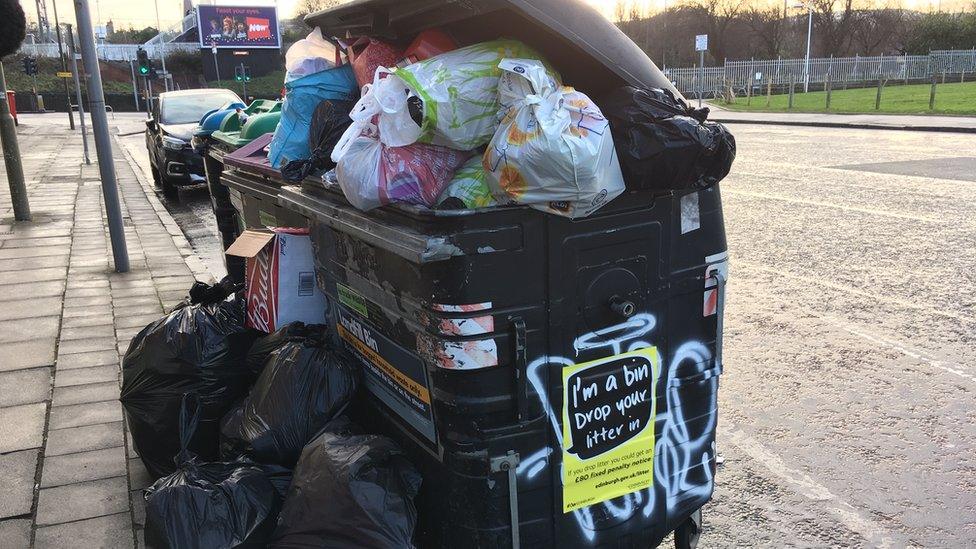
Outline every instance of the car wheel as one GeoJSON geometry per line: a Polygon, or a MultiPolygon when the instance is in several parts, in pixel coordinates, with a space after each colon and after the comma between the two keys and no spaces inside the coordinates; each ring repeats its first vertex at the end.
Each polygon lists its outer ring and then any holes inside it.
{"type": "Polygon", "coordinates": [[[161,178],[159,170],[154,166],[150,165],[151,173],[154,185],[158,188],[161,186],[161,178]]]}
{"type": "Polygon", "coordinates": [[[169,200],[175,202],[179,202],[180,198],[179,191],[179,187],[167,178],[161,175],[161,184],[164,196],[169,200]]]}

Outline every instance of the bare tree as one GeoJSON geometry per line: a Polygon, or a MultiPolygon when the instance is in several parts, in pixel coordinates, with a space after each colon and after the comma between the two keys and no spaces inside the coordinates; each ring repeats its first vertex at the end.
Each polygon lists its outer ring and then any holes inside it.
{"type": "Polygon", "coordinates": [[[778,7],[765,7],[753,5],[743,12],[742,17],[752,34],[758,41],[758,48],[753,51],[759,57],[774,58],[780,56],[783,52],[787,34],[787,23],[778,7]]]}
{"type": "Polygon", "coordinates": [[[296,7],[296,18],[302,18],[306,15],[337,6],[346,2],[343,0],[301,0],[296,7]]]}
{"type": "Polygon", "coordinates": [[[708,50],[715,62],[722,62],[727,56],[728,32],[736,21],[741,11],[745,8],[746,0],[699,0],[697,6],[702,12],[706,32],[709,36],[708,50]]]}
{"type": "Polygon", "coordinates": [[[900,53],[904,48],[903,40],[899,40],[907,33],[907,18],[903,9],[886,7],[882,9],[856,11],[852,25],[853,33],[852,39],[857,51],[863,55],[874,55],[884,53],[900,53]]]}
{"type": "Polygon", "coordinates": [[[844,56],[849,52],[852,39],[855,16],[854,0],[808,0],[809,4],[813,9],[815,36],[820,45],[820,54],[824,56],[844,56]]]}

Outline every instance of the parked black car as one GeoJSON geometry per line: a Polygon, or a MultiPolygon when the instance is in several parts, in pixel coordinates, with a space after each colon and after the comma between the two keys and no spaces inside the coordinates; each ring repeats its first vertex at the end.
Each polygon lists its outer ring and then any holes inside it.
{"type": "Polygon", "coordinates": [[[150,115],[146,122],[146,141],[154,183],[163,189],[164,195],[171,199],[178,199],[180,186],[206,183],[202,156],[194,152],[190,144],[192,134],[202,116],[209,111],[230,103],[242,101],[236,93],[225,89],[194,89],[161,93],[152,103],[150,115]]]}

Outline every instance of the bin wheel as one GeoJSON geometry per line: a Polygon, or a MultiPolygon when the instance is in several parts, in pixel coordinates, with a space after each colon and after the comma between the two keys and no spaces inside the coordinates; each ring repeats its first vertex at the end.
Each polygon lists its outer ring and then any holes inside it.
{"type": "Polygon", "coordinates": [[[161,178],[159,170],[154,166],[150,165],[151,173],[154,185],[158,188],[161,186],[161,178]]]}
{"type": "Polygon", "coordinates": [[[173,202],[179,202],[180,198],[179,191],[179,187],[165,177],[161,176],[161,184],[164,196],[169,200],[173,202]]]}
{"type": "Polygon", "coordinates": [[[695,549],[698,545],[702,530],[702,510],[699,508],[674,531],[674,543],[675,549],[695,549]]]}

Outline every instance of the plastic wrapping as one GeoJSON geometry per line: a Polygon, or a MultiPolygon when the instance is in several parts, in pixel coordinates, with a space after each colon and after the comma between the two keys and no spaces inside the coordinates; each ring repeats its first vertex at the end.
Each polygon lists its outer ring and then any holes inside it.
{"type": "Polygon", "coordinates": [[[185,393],[195,393],[200,399],[200,424],[187,448],[205,460],[217,459],[219,421],[236,400],[245,394],[255,377],[247,368],[245,358],[252,344],[261,333],[244,328],[244,304],[242,299],[216,300],[224,292],[199,290],[200,294],[214,300],[195,304],[184,304],[166,316],[148,325],[133,338],[122,360],[122,386],[120,400],[123,405],[135,448],[154,479],[175,471],[174,458],[180,449],[178,420],[181,400],[185,393]]]}
{"type": "Polygon", "coordinates": [[[521,42],[510,40],[497,40],[477,44],[444,53],[407,66],[393,69],[386,87],[375,87],[375,92],[381,95],[379,102],[384,107],[378,123],[384,145],[399,146],[419,142],[445,146],[460,150],[472,150],[488,142],[497,126],[499,62],[506,57],[539,58],[538,54],[521,42]],[[408,106],[406,99],[411,96],[419,98],[423,105],[419,123],[409,123],[408,106]],[[403,127],[402,131],[392,132],[386,128],[387,119],[397,119],[403,127]]]}
{"type": "Polygon", "coordinates": [[[257,339],[247,353],[246,362],[247,368],[253,373],[256,378],[260,375],[270,355],[287,343],[293,341],[301,341],[310,335],[318,332],[320,325],[307,325],[301,322],[292,322],[271,333],[257,339]]]}
{"type": "Polygon", "coordinates": [[[347,53],[359,86],[363,86],[371,82],[377,67],[392,67],[403,55],[401,48],[393,44],[370,37],[358,37],[347,48],[347,53]]]}
{"type": "Polygon", "coordinates": [[[196,425],[197,415],[190,403],[182,409],[180,431],[182,447],[179,457],[179,467],[174,473],[159,479],[145,491],[146,507],[145,541],[149,547],[180,549],[218,549],[238,547],[263,547],[274,529],[279,510],[290,479],[290,471],[281,467],[260,465],[247,461],[200,463],[187,447],[196,425]]]}
{"type": "Polygon", "coordinates": [[[313,114],[317,106],[324,100],[333,100],[350,101],[356,98],[357,88],[350,65],[344,65],[333,69],[321,71],[287,83],[285,98],[282,104],[280,121],[269,146],[268,158],[273,168],[279,169],[290,161],[308,159],[311,154],[308,141],[313,114]]]}
{"type": "MultiPolygon", "coordinates": [[[[269,355],[266,365],[251,391],[241,404],[226,415],[221,426],[221,453],[225,459],[244,455],[258,462],[294,467],[304,447],[325,425],[345,408],[354,393],[358,383],[358,372],[341,351],[335,349],[326,343],[326,326],[308,325],[302,338],[291,336],[269,355]]],[[[282,329],[295,334],[299,330],[292,324],[282,329]]]]}
{"type": "Polygon", "coordinates": [[[438,199],[438,208],[449,209],[471,209],[495,206],[497,202],[492,195],[486,181],[486,173],[483,166],[481,154],[468,160],[463,166],[456,171],[452,180],[438,199]]]}
{"type": "Polygon", "coordinates": [[[321,33],[321,29],[315,28],[306,38],[299,40],[289,47],[285,55],[285,63],[286,73],[285,82],[287,83],[324,70],[332,69],[341,64],[341,57],[336,46],[324,38],[321,33]]]}
{"type": "Polygon", "coordinates": [[[600,110],[586,95],[569,87],[561,87],[540,61],[507,58],[499,64],[504,73],[499,85],[499,103],[508,108],[483,156],[489,186],[498,202],[525,204],[544,212],[575,218],[588,216],[624,191],[625,186],[614,148],[609,123],[600,110]]]}
{"type": "Polygon", "coordinates": [[[309,141],[310,155],[308,159],[291,161],[281,169],[282,176],[287,181],[295,183],[299,182],[314,172],[333,169],[336,165],[331,159],[332,152],[342,135],[352,122],[349,113],[353,105],[351,101],[323,100],[315,109],[312,116],[309,133],[309,141]]]}
{"type": "Polygon", "coordinates": [[[273,548],[364,548],[387,549],[412,548],[417,515],[413,500],[420,488],[421,476],[392,440],[382,436],[355,434],[355,429],[343,421],[338,421],[306,446],[296,467],[291,485],[270,544],[273,548]]]}
{"type": "Polygon", "coordinates": [[[640,89],[628,86],[615,90],[602,99],[601,105],[611,123],[616,148],[628,187],[637,190],[649,189],[663,191],[701,189],[714,185],[728,174],[736,154],[735,139],[722,124],[705,121],[709,109],[693,109],[666,90],[656,89],[640,89]]]}
{"type": "MultiPolygon", "coordinates": [[[[362,135],[352,138],[348,130],[334,150],[332,158],[336,163],[336,175],[340,186],[347,200],[356,207],[364,211],[395,202],[423,205],[433,207],[459,167],[470,157],[470,153],[439,146],[417,143],[400,147],[390,147],[383,144],[375,127],[367,122],[362,135]]],[[[362,113],[351,115],[355,121],[362,113]]],[[[349,129],[358,127],[356,121],[349,129]]]]}

